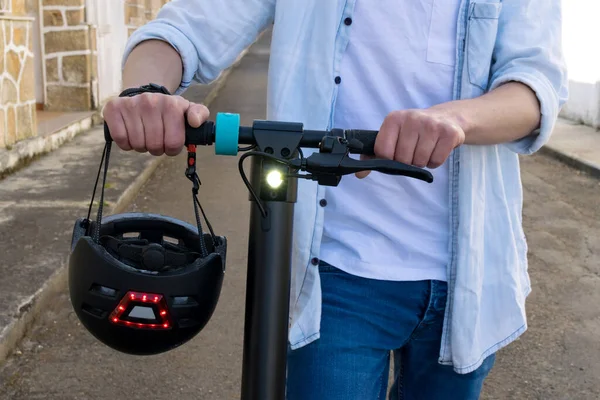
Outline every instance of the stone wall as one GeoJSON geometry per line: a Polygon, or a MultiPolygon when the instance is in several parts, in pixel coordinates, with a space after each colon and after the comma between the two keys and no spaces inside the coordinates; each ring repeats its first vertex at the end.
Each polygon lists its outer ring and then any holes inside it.
{"type": "Polygon", "coordinates": [[[171,0],[125,0],[125,23],[127,26],[129,35],[139,27],[148,22],[156,18],[156,16],[161,7],[171,0]]]}
{"type": "MultiPolygon", "coordinates": [[[[85,0],[42,0],[43,30],[45,77],[45,109],[60,111],[81,111],[95,109],[98,105],[98,76],[96,34],[95,28],[86,23],[85,12],[85,0]]],[[[168,0],[125,0],[125,22],[129,35],[138,27],[155,18],[159,10],[168,0]]]]}
{"type": "MultiPolygon", "coordinates": [[[[44,73],[45,109],[51,111],[83,111],[97,109],[98,77],[96,33],[95,27],[86,22],[85,0],[0,0],[0,148],[10,147],[19,140],[37,136],[36,121],[35,76],[33,57],[33,25],[36,21],[26,15],[39,13],[41,21],[41,38],[44,73]]],[[[154,19],[160,9],[168,0],[125,0],[125,22],[129,35],[140,26],[154,19]]]]}
{"type": "Polygon", "coordinates": [[[0,0],[0,3],[6,4],[11,3],[11,15],[16,16],[24,16],[30,13],[38,10],[38,0],[0,0]]]}
{"type": "Polygon", "coordinates": [[[46,85],[45,109],[60,111],[81,111],[93,109],[95,105],[93,99],[93,82],[95,82],[97,68],[95,64],[95,33],[94,28],[87,25],[85,17],[85,0],[42,0],[43,34],[46,85]]]}
{"type": "MultiPolygon", "coordinates": [[[[16,15],[0,15],[0,148],[10,147],[17,141],[37,135],[35,108],[36,108],[34,67],[32,50],[33,44],[32,34],[33,18],[24,17],[16,15]]],[[[25,5],[24,0],[13,3],[12,11],[25,12],[24,7],[15,7],[25,5]]]]}

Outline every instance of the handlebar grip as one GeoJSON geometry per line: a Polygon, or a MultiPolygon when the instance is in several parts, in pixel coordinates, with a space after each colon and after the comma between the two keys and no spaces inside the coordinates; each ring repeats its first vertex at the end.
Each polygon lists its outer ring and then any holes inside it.
{"type": "Polygon", "coordinates": [[[203,123],[200,127],[194,128],[190,126],[186,118],[185,125],[185,145],[212,145],[215,140],[215,123],[211,121],[207,121],[203,123]]]}
{"type": "Polygon", "coordinates": [[[345,131],[345,136],[348,141],[355,139],[363,143],[363,147],[361,151],[352,152],[366,155],[374,155],[374,146],[378,131],[366,130],[355,130],[351,129],[345,131]]]}
{"type": "MultiPolygon", "coordinates": [[[[207,121],[198,128],[194,128],[190,126],[186,119],[185,126],[185,145],[191,144],[200,145],[212,145],[214,141],[215,137],[214,130],[214,123],[210,121],[207,121]]],[[[112,137],[108,126],[106,122],[104,122],[104,138],[107,143],[112,142],[112,137]]]]}

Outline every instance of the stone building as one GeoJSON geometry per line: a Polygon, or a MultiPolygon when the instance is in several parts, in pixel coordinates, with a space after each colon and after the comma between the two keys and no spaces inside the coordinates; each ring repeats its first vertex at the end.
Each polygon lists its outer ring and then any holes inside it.
{"type": "Polygon", "coordinates": [[[108,99],[118,93],[121,85],[120,74],[120,60],[127,37],[138,27],[155,17],[160,8],[169,0],[0,0],[0,149],[9,149],[17,142],[38,136],[39,121],[68,112],[95,111],[108,99]]]}

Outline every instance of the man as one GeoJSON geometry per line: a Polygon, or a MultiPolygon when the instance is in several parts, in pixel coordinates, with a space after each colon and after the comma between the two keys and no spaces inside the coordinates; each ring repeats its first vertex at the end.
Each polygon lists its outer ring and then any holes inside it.
{"type": "Polygon", "coordinates": [[[338,188],[317,187],[316,183],[301,181],[295,219],[287,393],[288,399],[380,399],[386,396],[391,351],[394,357],[395,379],[390,395],[395,399],[477,399],[496,352],[526,331],[525,300],[530,291],[526,244],[521,221],[522,199],[518,155],[535,153],[548,139],[567,94],[567,80],[561,52],[561,0],[303,0],[173,0],[163,8],[156,19],[135,32],[129,40],[124,61],[123,82],[126,89],[152,83],[165,86],[174,96],[147,93],[109,102],[103,113],[119,148],[175,156],[184,144],[184,114],[192,126],[198,126],[209,117],[208,109],[177,96],[195,79],[203,84],[214,80],[270,23],[274,22],[269,75],[267,119],[302,122],[306,129],[351,128],[380,130],[375,149],[376,156],[431,169],[434,184],[374,173],[344,178],[338,188]]]}

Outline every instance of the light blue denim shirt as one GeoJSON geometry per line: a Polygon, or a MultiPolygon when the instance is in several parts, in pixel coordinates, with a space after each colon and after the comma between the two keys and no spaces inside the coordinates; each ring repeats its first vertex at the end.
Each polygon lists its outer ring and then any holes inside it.
{"type": "MultiPolygon", "coordinates": [[[[474,98],[508,81],[518,81],[529,85],[536,93],[541,105],[542,116],[541,127],[524,139],[503,145],[478,146],[464,145],[454,151],[450,159],[450,231],[448,274],[449,293],[439,363],[453,366],[458,373],[467,373],[476,369],[486,357],[514,340],[527,329],[525,301],[531,289],[527,268],[527,245],[522,226],[522,192],[518,154],[530,154],[540,149],[550,137],[560,109],[567,99],[567,77],[561,49],[561,0],[463,0],[456,33],[457,51],[454,91],[454,99],[474,98]]],[[[205,84],[214,80],[274,21],[268,85],[268,119],[304,123],[305,129],[330,129],[338,90],[335,81],[352,27],[344,24],[344,18],[352,17],[355,0],[175,0],[164,6],[157,19],[135,31],[128,42],[125,58],[137,43],[149,39],[162,39],[174,46],[183,57],[184,71],[179,94],[195,80],[205,84]]],[[[300,180],[295,217],[289,341],[294,350],[319,338],[321,291],[317,265],[323,228],[323,208],[318,205],[325,189],[312,182],[300,180]]],[[[414,0],[432,2],[445,0],[414,0]]]]}

